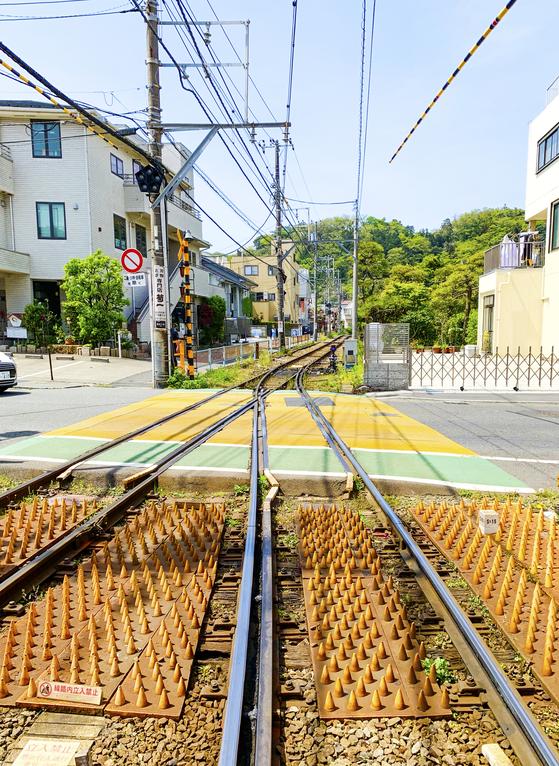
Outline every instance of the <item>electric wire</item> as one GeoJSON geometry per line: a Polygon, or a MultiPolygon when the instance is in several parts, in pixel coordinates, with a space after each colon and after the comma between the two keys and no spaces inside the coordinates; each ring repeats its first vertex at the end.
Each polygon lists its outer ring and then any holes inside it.
{"type": "Polygon", "coordinates": [[[106,16],[123,14],[136,13],[135,9],[124,8],[121,10],[114,10],[116,9],[88,13],[44,16],[13,16],[6,14],[0,14],[0,22],[32,21],[43,20],[56,20],[69,19],[106,16]]]}
{"type": "Polygon", "coordinates": [[[376,12],[376,0],[373,0],[370,39],[369,57],[368,68],[368,75],[367,94],[365,112],[365,122],[363,146],[363,168],[361,176],[361,182],[359,192],[359,198],[361,201],[365,174],[365,165],[367,150],[368,129],[369,121],[372,72],[373,55],[376,12]]]}
{"type": "Polygon", "coordinates": [[[363,0],[362,8],[361,27],[362,32],[361,37],[361,52],[360,75],[360,91],[359,106],[358,135],[357,148],[358,152],[357,165],[357,180],[355,206],[355,210],[356,220],[359,216],[361,179],[362,169],[363,143],[363,122],[364,100],[365,66],[366,44],[366,26],[367,0],[363,0]]]}
{"type": "MultiPolygon", "coordinates": [[[[294,66],[296,37],[298,4],[297,0],[293,0],[292,4],[293,8],[292,25],[290,49],[290,55],[288,79],[287,103],[286,112],[286,124],[290,122],[294,66]]],[[[288,152],[286,147],[284,158],[282,173],[282,195],[286,189],[285,188],[288,152]]]]}

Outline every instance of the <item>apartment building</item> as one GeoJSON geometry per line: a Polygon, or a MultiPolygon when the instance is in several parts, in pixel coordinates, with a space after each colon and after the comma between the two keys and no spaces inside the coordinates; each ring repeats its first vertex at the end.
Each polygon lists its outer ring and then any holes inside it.
{"type": "MultiPolygon", "coordinates": [[[[115,140],[117,149],[72,120],[61,110],[48,103],[29,101],[0,101],[0,339],[6,334],[6,316],[22,313],[26,305],[34,299],[46,300],[55,314],[60,315],[62,296],[60,286],[66,261],[100,250],[118,260],[126,247],[136,247],[146,258],[146,271],[150,266],[150,210],[148,197],[139,191],[134,174],[146,160],[126,143],[115,140]]],[[[185,193],[194,194],[192,173],[185,181],[184,187],[173,195],[168,204],[169,266],[172,305],[177,305],[180,295],[180,278],[177,267],[178,244],[176,229],[188,233],[194,267],[200,269],[201,259],[200,250],[209,245],[202,238],[201,217],[185,193]]],[[[129,290],[130,305],[127,312],[130,325],[140,340],[149,340],[149,314],[146,288],[129,290]]],[[[180,154],[187,150],[166,143],[163,148],[163,163],[175,173],[185,160],[180,154]]],[[[138,136],[127,139],[145,148],[145,143],[138,136]]]]}
{"type": "MultiPolygon", "coordinates": [[[[255,257],[247,253],[243,252],[229,258],[227,264],[232,270],[256,283],[256,287],[252,288],[253,306],[253,315],[256,321],[271,323],[278,322],[277,277],[277,260],[274,251],[269,255],[255,257]]],[[[285,240],[283,247],[285,253],[284,268],[286,279],[284,286],[284,316],[286,322],[296,325],[305,325],[308,321],[308,271],[301,268],[295,261],[293,255],[289,252],[294,244],[285,240]]]]}
{"type": "Polygon", "coordinates": [[[527,224],[526,231],[515,237],[506,237],[485,253],[484,273],[479,279],[478,330],[478,347],[484,350],[506,352],[507,347],[515,352],[519,347],[522,353],[542,349],[544,354],[556,353],[559,348],[559,77],[547,91],[547,102],[545,108],[529,125],[525,212],[527,224]]]}

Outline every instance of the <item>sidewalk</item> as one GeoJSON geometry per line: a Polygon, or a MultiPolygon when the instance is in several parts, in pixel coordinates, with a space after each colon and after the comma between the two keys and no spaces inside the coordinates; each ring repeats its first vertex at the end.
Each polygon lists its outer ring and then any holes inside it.
{"type": "Polygon", "coordinates": [[[70,357],[63,359],[59,356],[52,355],[53,380],[51,381],[48,356],[28,358],[23,355],[14,355],[18,373],[18,388],[27,389],[63,388],[81,386],[94,386],[131,385],[143,387],[151,387],[151,361],[109,357],[70,357]]]}

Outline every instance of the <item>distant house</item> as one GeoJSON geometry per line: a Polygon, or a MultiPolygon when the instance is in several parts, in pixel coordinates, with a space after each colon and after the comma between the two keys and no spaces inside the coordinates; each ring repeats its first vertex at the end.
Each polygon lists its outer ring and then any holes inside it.
{"type": "Polygon", "coordinates": [[[247,305],[246,299],[250,297],[250,290],[256,286],[255,282],[222,265],[211,258],[204,256],[202,260],[202,266],[208,275],[208,295],[220,295],[226,302],[225,339],[226,344],[236,339],[250,336],[250,328],[252,324],[252,314],[251,305],[247,305]]]}
{"type": "Polygon", "coordinates": [[[531,123],[529,129],[525,212],[527,223],[526,231],[517,237],[508,237],[485,252],[484,272],[479,281],[478,347],[487,351],[516,352],[518,348],[525,354],[530,348],[538,353],[541,346],[546,354],[559,350],[559,77],[548,90],[546,107],[531,123]]]}
{"type": "MultiPolygon", "coordinates": [[[[228,258],[228,264],[232,270],[254,281],[256,285],[252,292],[254,316],[262,322],[273,323],[278,322],[277,269],[277,260],[275,254],[263,255],[257,257],[247,253],[243,253],[228,258]]],[[[286,278],[284,285],[284,316],[286,322],[300,327],[308,323],[308,271],[297,264],[292,254],[287,254],[284,261],[284,270],[286,278]]],[[[285,252],[289,251],[294,243],[284,240],[283,247],[285,252]]]]}

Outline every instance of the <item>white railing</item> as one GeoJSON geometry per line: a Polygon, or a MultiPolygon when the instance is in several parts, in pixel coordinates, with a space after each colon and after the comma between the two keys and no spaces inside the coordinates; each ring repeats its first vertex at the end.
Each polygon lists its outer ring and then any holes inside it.
{"type": "MultiPolygon", "coordinates": [[[[223,366],[247,359],[255,359],[259,353],[266,351],[273,354],[279,349],[279,338],[264,338],[256,340],[245,341],[229,346],[216,347],[195,351],[195,363],[198,371],[202,373],[206,369],[210,370],[214,367],[223,366]]],[[[286,337],[286,348],[291,349],[310,340],[310,335],[303,335],[292,337],[286,337]]]]}

